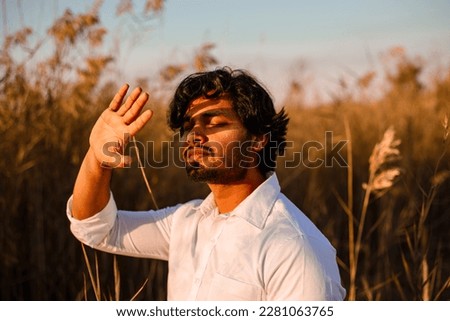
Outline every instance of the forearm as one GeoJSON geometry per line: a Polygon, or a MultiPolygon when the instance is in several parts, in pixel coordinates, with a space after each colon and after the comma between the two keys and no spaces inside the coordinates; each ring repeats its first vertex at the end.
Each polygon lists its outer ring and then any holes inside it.
{"type": "Polygon", "coordinates": [[[127,142],[124,137],[131,137],[141,130],[144,125],[150,120],[152,113],[149,109],[141,113],[142,109],[147,101],[149,97],[147,93],[142,92],[142,88],[136,88],[122,105],[122,102],[128,89],[128,85],[123,85],[116,94],[107,109],[105,109],[95,124],[93,128],[89,139],[90,147],[84,159],[74,186],[72,206],[72,214],[75,219],[82,220],[91,217],[100,211],[107,205],[110,195],[110,185],[112,169],[99,165],[104,163],[108,164],[112,161],[117,161],[117,157],[111,157],[110,153],[120,157],[120,162],[114,166],[120,167],[124,167],[125,163],[129,161],[128,156],[121,154],[127,142]],[[106,145],[110,147],[109,154],[104,152],[106,145]]]}
{"type": "Polygon", "coordinates": [[[101,166],[97,160],[91,148],[90,148],[87,153],[80,168],[75,184],[73,192],[73,196],[72,213],[73,217],[80,220],[85,219],[94,215],[103,209],[109,201],[110,193],[110,185],[112,170],[101,166]]]}

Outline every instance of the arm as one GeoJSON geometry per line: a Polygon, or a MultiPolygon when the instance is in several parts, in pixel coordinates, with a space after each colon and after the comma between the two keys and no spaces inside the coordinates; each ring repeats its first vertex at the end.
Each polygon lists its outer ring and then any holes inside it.
{"type": "Polygon", "coordinates": [[[81,220],[91,217],[105,207],[108,202],[110,195],[110,181],[113,168],[127,166],[131,161],[130,157],[123,154],[126,145],[131,137],[138,133],[151,118],[152,112],[149,110],[141,112],[149,97],[147,93],[142,92],[141,88],[136,88],[130,95],[122,105],[122,102],[128,90],[128,85],[123,85],[115,96],[108,107],[101,115],[92,129],[89,141],[90,147],[84,159],[76,180],[73,192],[72,214],[74,218],[81,220]]]}
{"type": "Polygon", "coordinates": [[[305,300],[309,301],[342,300],[345,298],[345,289],[341,286],[339,273],[334,251],[320,241],[298,237],[299,238],[287,239],[279,243],[277,247],[272,250],[269,256],[270,258],[267,270],[269,271],[266,283],[266,290],[267,300],[279,301],[280,300],[305,300]]]}

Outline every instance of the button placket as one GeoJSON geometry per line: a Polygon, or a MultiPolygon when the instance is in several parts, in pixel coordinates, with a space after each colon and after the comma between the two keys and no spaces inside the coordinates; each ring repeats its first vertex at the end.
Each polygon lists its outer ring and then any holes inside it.
{"type": "Polygon", "coordinates": [[[190,297],[194,300],[196,299],[199,293],[205,273],[213,251],[217,243],[222,232],[226,222],[226,218],[214,216],[210,218],[213,222],[211,223],[209,231],[205,228],[204,232],[208,233],[209,242],[204,242],[204,248],[200,252],[200,256],[198,260],[197,268],[195,274],[194,282],[190,297]]]}

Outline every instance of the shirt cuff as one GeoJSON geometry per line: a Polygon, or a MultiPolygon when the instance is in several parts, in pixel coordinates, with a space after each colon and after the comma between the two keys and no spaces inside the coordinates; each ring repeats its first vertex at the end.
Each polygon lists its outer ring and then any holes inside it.
{"type": "Polygon", "coordinates": [[[85,244],[93,247],[102,242],[114,226],[117,214],[117,207],[112,193],[110,191],[110,197],[108,202],[102,210],[91,217],[81,220],[74,218],[72,214],[72,209],[73,195],[68,199],[66,213],[70,223],[70,227],[71,231],[78,240],[85,244]]]}

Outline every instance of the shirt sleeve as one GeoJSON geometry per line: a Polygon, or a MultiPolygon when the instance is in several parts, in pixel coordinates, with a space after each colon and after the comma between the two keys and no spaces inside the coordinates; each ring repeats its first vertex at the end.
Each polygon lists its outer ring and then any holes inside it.
{"type": "Polygon", "coordinates": [[[335,261],[335,253],[315,240],[306,238],[305,236],[298,236],[298,237],[285,240],[276,245],[277,250],[271,252],[272,256],[269,260],[269,275],[266,285],[266,299],[274,301],[287,300],[325,301],[326,300],[336,301],[345,299],[345,289],[341,286],[339,274],[335,261]]]}
{"type": "Polygon", "coordinates": [[[116,254],[145,258],[151,258],[164,260],[168,260],[169,247],[171,230],[172,215],[181,205],[176,206],[154,211],[126,211],[118,210],[112,194],[104,209],[89,218],[82,220],[78,220],[72,216],[72,202],[73,196],[70,197],[67,204],[67,215],[70,222],[70,227],[71,231],[76,238],[83,243],[96,249],[116,254]]]}

